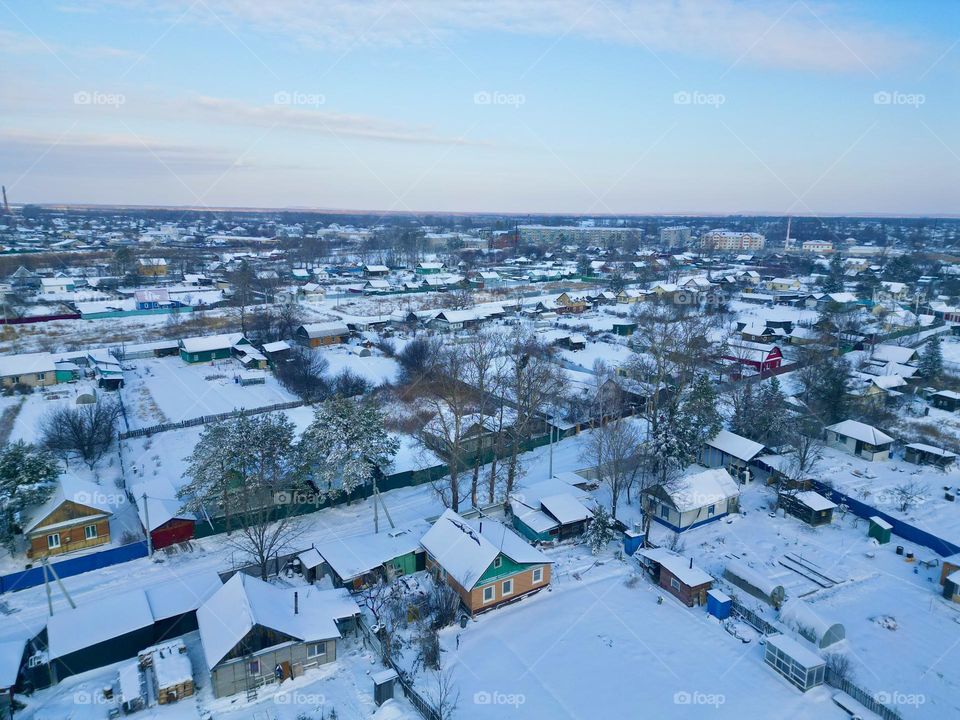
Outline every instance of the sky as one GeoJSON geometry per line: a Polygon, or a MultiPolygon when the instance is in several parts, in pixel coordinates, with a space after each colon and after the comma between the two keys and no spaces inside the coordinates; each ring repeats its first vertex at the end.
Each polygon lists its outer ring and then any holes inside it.
{"type": "Polygon", "coordinates": [[[322,0],[0,0],[0,176],[12,203],[45,203],[577,214],[706,213],[952,215],[960,212],[960,3],[953,0],[793,0],[322,0]]]}

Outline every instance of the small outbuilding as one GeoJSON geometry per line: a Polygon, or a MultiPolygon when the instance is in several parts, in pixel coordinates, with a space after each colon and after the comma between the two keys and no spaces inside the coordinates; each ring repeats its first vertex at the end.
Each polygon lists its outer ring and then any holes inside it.
{"type": "Polygon", "coordinates": [[[707,610],[709,614],[720,620],[725,620],[730,616],[732,604],[731,598],[719,590],[714,588],[707,592],[707,610]]]}
{"type": "Polygon", "coordinates": [[[724,573],[724,579],[728,582],[773,607],[779,609],[785,600],[786,595],[784,586],[769,576],[764,572],[756,569],[739,560],[732,559],[726,562],[724,573]]]}
{"type": "Polygon", "coordinates": [[[904,451],[904,460],[907,462],[920,465],[932,465],[944,469],[953,464],[957,458],[957,454],[929,445],[921,443],[912,443],[905,446],[904,451]]]}
{"type": "Polygon", "coordinates": [[[934,393],[930,399],[935,408],[953,412],[960,408],[960,393],[947,390],[934,393]]]}
{"type": "Polygon", "coordinates": [[[869,461],[884,461],[888,459],[894,439],[877,428],[855,420],[845,420],[825,428],[827,443],[834,447],[869,461]]]}
{"type": "Polygon", "coordinates": [[[820,655],[797,641],[784,635],[774,635],[766,638],[764,656],[765,662],[794,685],[804,692],[823,683],[825,678],[826,662],[820,655]]]}
{"type": "Polygon", "coordinates": [[[780,620],[799,634],[822,649],[842,640],[845,638],[845,630],[843,625],[824,618],[810,604],[800,599],[792,599],[784,604],[780,610],[780,620]]]}
{"type": "Polygon", "coordinates": [[[812,526],[831,524],[833,512],[837,505],[815,491],[801,491],[796,493],[782,493],[779,498],[779,505],[789,514],[802,520],[812,526]]]}
{"type": "Polygon", "coordinates": [[[755,458],[764,451],[764,445],[726,430],[721,430],[718,434],[704,443],[700,450],[700,464],[710,468],[723,467],[747,480],[751,477],[748,468],[755,458]]]}
{"type": "Polygon", "coordinates": [[[707,592],[712,588],[713,578],[707,572],[694,565],[692,558],[687,559],[665,548],[641,549],[638,553],[641,559],[641,563],[655,583],[679,599],[689,607],[707,605],[707,592]]]}
{"type": "Polygon", "coordinates": [[[881,544],[889,543],[891,539],[892,529],[893,525],[877,515],[869,518],[868,537],[874,538],[881,544]]]}

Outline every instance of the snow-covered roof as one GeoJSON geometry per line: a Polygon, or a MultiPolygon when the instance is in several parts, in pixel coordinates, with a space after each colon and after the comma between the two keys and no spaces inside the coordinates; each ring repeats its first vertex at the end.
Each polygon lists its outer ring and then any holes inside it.
{"type": "Polygon", "coordinates": [[[910,443],[905,446],[906,448],[910,448],[921,452],[934,455],[945,458],[954,458],[958,457],[955,453],[938,448],[937,447],[922,443],[910,443]]]}
{"type": "Polygon", "coordinates": [[[824,659],[815,652],[797,641],[785,635],[775,635],[766,637],[766,643],[771,646],[779,650],[785,655],[793,660],[806,670],[818,667],[825,664],[824,659]]]}
{"type": "Polygon", "coordinates": [[[180,339],[180,347],[186,352],[191,354],[218,350],[228,348],[232,348],[245,339],[242,333],[224,334],[180,339]]]}
{"type": "Polygon", "coordinates": [[[193,670],[183,639],[176,639],[141,651],[138,655],[142,656],[148,654],[152,655],[152,663],[158,691],[193,680],[193,670]]]}
{"type": "Polygon", "coordinates": [[[727,470],[723,468],[701,469],[694,465],[692,471],[680,477],[673,486],[666,490],[677,510],[682,513],[713,505],[739,495],[739,488],[727,470]]]}
{"type": "Polygon", "coordinates": [[[318,338],[338,336],[349,335],[349,330],[345,324],[340,322],[323,322],[319,323],[305,324],[300,327],[308,338],[318,338]]]}
{"type": "Polygon", "coordinates": [[[802,491],[795,494],[794,498],[816,512],[834,509],[837,505],[815,491],[802,491]]]}
{"type": "Polygon", "coordinates": [[[280,341],[263,344],[263,348],[264,352],[269,353],[273,353],[280,352],[285,350],[289,350],[291,347],[287,342],[282,340],[280,341]]]}
{"type": "Polygon", "coordinates": [[[118,669],[118,678],[120,694],[120,699],[122,703],[129,703],[142,698],[143,694],[139,664],[138,660],[130,660],[120,665],[118,669]]]}
{"type": "Polygon", "coordinates": [[[9,377],[55,371],[55,364],[53,356],[48,352],[39,352],[14,355],[0,356],[0,377],[9,377]]]}
{"type": "Polygon", "coordinates": [[[162,620],[172,618],[194,611],[219,589],[223,584],[217,572],[211,570],[187,575],[178,574],[168,582],[148,587],[145,592],[154,620],[162,620]]]}
{"type": "Polygon", "coordinates": [[[880,360],[886,362],[894,362],[900,364],[905,364],[911,360],[916,353],[915,349],[908,347],[885,344],[877,344],[872,349],[871,357],[876,360],[880,360]]]}
{"type": "Polygon", "coordinates": [[[557,519],[562,524],[576,523],[591,518],[594,514],[572,495],[572,494],[564,493],[541,498],[541,504],[544,510],[557,519]]]}
{"type": "Polygon", "coordinates": [[[780,609],[779,616],[781,621],[805,636],[812,634],[819,645],[823,646],[824,638],[842,640],[846,632],[841,624],[832,622],[824,617],[809,604],[800,598],[793,598],[785,603],[780,609]]]}
{"type": "Polygon", "coordinates": [[[378,533],[351,537],[339,538],[316,545],[316,550],[344,582],[361,576],[398,557],[411,553],[419,549],[421,537],[427,527],[417,525],[378,533]]]}
{"type": "Polygon", "coordinates": [[[670,551],[664,547],[640,549],[639,553],[644,557],[656,563],[665,568],[681,582],[689,587],[694,587],[713,582],[713,577],[686,558],[670,551]]]}
{"type": "Polygon", "coordinates": [[[60,658],[77,651],[146,627],[153,626],[154,618],[146,594],[142,590],[119,594],[104,593],[89,602],[74,609],[59,611],[47,620],[48,646],[50,659],[60,658]]]}
{"type": "Polygon", "coordinates": [[[882,529],[888,530],[892,530],[893,525],[884,519],[878,516],[871,516],[869,519],[870,521],[882,529]]]}
{"type": "Polygon", "coordinates": [[[22,639],[0,642],[0,689],[10,688],[16,684],[17,678],[24,652],[26,640],[22,639]]]}
{"type": "Polygon", "coordinates": [[[506,526],[494,520],[467,521],[448,508],[421,539],[421,544],[444,570],[466,589],[472,589],[482,575],[501,552],[518,564],[541,563],[552,563],[545,555],[528,544],[506,526]]]}
{"type": "MultiPolygon", "coordinates": [[[[275,586],[243,573],[237,573],[197,610],[198,627],[208,668],[213,668],[256,626],[264,627],[303,641],[323,640],[340,637],[335,621],[343,609],[342,592],[299,588],[299,613],[294,613],[294,590],[275,586]],[[326,602],[322,596],[330,591],[335,594],[334,603],[326,602]]],[[[356,603],[351,603],[355,612],[359,612],[356,603]]]]}
{"type": "Polygon", "coordinates": [[[758,454],[763,451],[764,446],[761,444],[726,430],[721,430],[718,434],[711,439],[706,441],[707,445],[745,462],[749,462],[758,454]]]}
{"type": "Polygon", "coordinates": [[[853,420],[846,420],[826,427],[827,430],[846,437],[850,437],[856,440],[873,445],[881,445],[894,442],[893,438],[879,430],[871,426],[861,422],[853,420]]]}

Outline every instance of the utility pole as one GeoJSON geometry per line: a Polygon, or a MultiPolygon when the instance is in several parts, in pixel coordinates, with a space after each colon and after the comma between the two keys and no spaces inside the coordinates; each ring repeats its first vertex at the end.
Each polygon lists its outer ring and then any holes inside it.
{"type": "Polygon", "coordinates": [[[554,427],[552,422],[550,422],[549,427],[549,478],[553,478],[553,445],[554,427]]]}
{"type": "Polygon", "coordinates": [[[142,496],[144,508],[144,517],[146,525],[146,536],[148,553],[148,557],[152,557],[153,552],[151,532],[146,492],[144,492],[142,496]]]}

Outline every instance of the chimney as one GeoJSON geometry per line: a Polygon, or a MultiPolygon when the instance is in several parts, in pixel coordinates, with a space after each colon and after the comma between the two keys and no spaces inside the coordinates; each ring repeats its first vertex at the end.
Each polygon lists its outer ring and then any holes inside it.
{"type": "Polygon", "coordinates": [[[689,563],[689,569],[692,569],[693,567],[693,559],[691,556],[689,563]]]}
{"type": "MultiPolygon", "coordinates": [[[[296,590],[294,593],[294,614],[297,615],[298,613],[298,593],[296,590]]],[[[691,562],[692,564],[692,559],[691,562]]]]}

